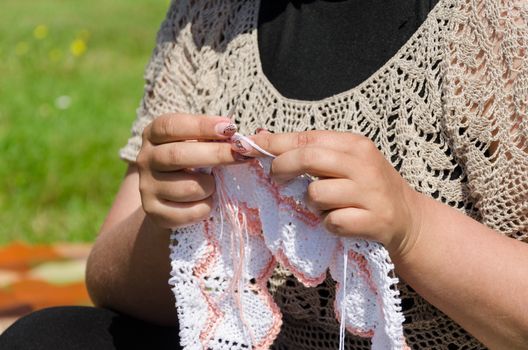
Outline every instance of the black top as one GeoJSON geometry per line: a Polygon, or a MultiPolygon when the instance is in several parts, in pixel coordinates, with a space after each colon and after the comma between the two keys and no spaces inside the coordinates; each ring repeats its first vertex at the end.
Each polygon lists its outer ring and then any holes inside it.
{"type": "Polygon", "coordinates": [[[283,96],[303,100],[319,100],[353,88],[365,80],[385,64],[412,35],[423,22],[432,8],[439,0],[261,0],[258,33],[258,42],[263,71],[267,78],[283,96]]]}

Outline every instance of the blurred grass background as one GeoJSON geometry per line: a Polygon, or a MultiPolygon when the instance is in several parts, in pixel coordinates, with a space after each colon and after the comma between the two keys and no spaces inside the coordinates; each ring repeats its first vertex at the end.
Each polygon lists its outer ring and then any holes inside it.
{"type": "Polygon", "coordinates": [[[93,240],[112,201],[127,165],[117,157],[118,149],[125,144],[142,93],[144,68],[154,47],[156,32],[168,6],[167,0],[44,0],[36,1],[2,0],[0,15],[0,246],[16,239],[36,244],[58,241],[76,242],[93,240]]]}

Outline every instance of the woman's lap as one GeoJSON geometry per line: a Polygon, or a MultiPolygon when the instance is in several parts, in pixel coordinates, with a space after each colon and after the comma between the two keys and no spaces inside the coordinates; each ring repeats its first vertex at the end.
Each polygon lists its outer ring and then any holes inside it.
{"type": "Polygon", "coordinates": [[[6,330],[0,337],[0,349],[46,350],[77,349],[81,350],[88,349],[106,350],[139,348],[152,349],[168,349],[175,350],[179,349],[178,327],[164,327],[152,324],[120,314],[110,310],[88,307],[71,306],[73,307],[58,307],[41,310],[23,317],[6,330]]]}

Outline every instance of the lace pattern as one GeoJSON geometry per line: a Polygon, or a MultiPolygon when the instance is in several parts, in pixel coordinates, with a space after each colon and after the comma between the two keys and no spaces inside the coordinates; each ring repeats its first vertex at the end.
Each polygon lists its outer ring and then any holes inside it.
{"type": "Polygon", "coordinates": [[[310,179],[303,176],[285,185],[274,185],[267,175],[272,163],[267,159],[240,165],[215,168],[214,173],[217,183],[217,205],[210,219],[174,233],[172,253],[172,277],[170,282],[174,287],[180,320],[193,326],[181,328],[182,345],[187,349],[267,349],[278,334],[281,323],[281,314],[266,288],[266,283],[277,262],[284,266],[306,287],[315,287],[324,281],[328,270],[337,283],[335,304],[336,318],[343,316],[343,324],[350,333],[365,337],[372,337],[373,349],[404,349],[401,309],[397,291],[393,287],[399,280],[390,276],[393,266],[386,250],[380,244],[357,239],[342,239],[328,233],[322,226],[320,218],[302,204],[310,179]],[[197,317],[202,322],[193,322],[197,317]],[[345,260],[339,259],[346,254],[345,260]]]}
{"type": "MultiPolygon", "coordinates": [[[[140,147],[142,129],[158,115],[171,112],[225,114],[236,99],[240,98],[237,120],[241,133],[250,134],[259,126],[277,132],[323,129],[356,132],[368,136],[406,180],[417,190],[462,211],[505,235],[524,241],[528,241],[528,120],[526,116],[528,98],[527,25],[528,16],[526,0],[440,0],[422,25],[397,54],[367,80],[353,89],[320,101],[298,101],[282,97],[265,78],[260,68],[256,35],[258,1],[195,0],[173,2],[159,33],[157,46],[146,71],[145,93],[128,145],[120,151],[123,158],[133,162],[140,147]]],[[[335,283],[328,278],[316,288],[303,287],[284,267],[278,266],[270,279],[269,290],[283,315],[283,325],[273,347],[279,349],[337,349],[339,340],[339,326],[334,315],[335,283]]],[[[404,332],[407,344],[416,349],[440,349],[453,348],[484,349],[481,344],[401,281],[398,285],[405,317],[404,332]]],[[[347,335],[347,349],[369,349],[370,345],[367,339],[347,335]]]]}

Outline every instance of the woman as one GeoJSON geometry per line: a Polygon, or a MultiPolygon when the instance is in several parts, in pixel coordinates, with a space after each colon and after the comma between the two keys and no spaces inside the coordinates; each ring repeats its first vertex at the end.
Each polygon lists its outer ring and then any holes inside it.
{"type": "MultiPolygon", "coordinates": [[[[228,119],[214,116],[238,99],[237,125],[243,134],[252,134],[258,126],[270,130],[253,135],[254,142],[278,156],[273,162],[272,175],[279,183],[304,173],[323,177],[309,186],[307,204],[323,212],[326,228],[337,236],[360,237],[384,243],[399,274],[407,344],[416,349],[522,349],[528,345],[527,293],[528,235],[528,152],[526,115],[528,65],[526,41],[528,37],[526,1],[473,0],[403,1],[305,1],[277,2],[272,1],[174,1],[158,36],[158,44],[147,70],[145,94],[130,141],[120,154],[131,164],[91,254],[87,270],[87,284],[95,304],[149,323],[134,327],[144,336],[131,339],[161,338],[155,324],[175,327],[165,341],[174,348],[177,319],[173,297],[167,285],[170,267],[167,260],[170,228],[182,227],[209,217],[215,185],[213,176],[185,170],[189,168],[235,164],[260,154],[246,144],[234,149],[226,141],[235,129],[228,119]]],[[[281,268],[272,277],[272,288],[285,319],[275,348],[310,349],[338,348],[338,326],[332,311],[333,285],[330,279],[315,289],[305,288],[281,268]]],[[[114,311],[61,310],[80,319],[120,317],[114,311]]],[[[347,349],[369,349],[369,340],[347,334],[347,349]]],[[[108,320],[99,331],[118,349],[117,333],[106,330],[108,320]]],[[[123,330],[122,322],[115,322],[114,328],[123,330]]],[[[31,325],[31,318],[18,323],[31,325]]],[[[136,321],[127,318],[129,328],[136,321]]]]}

